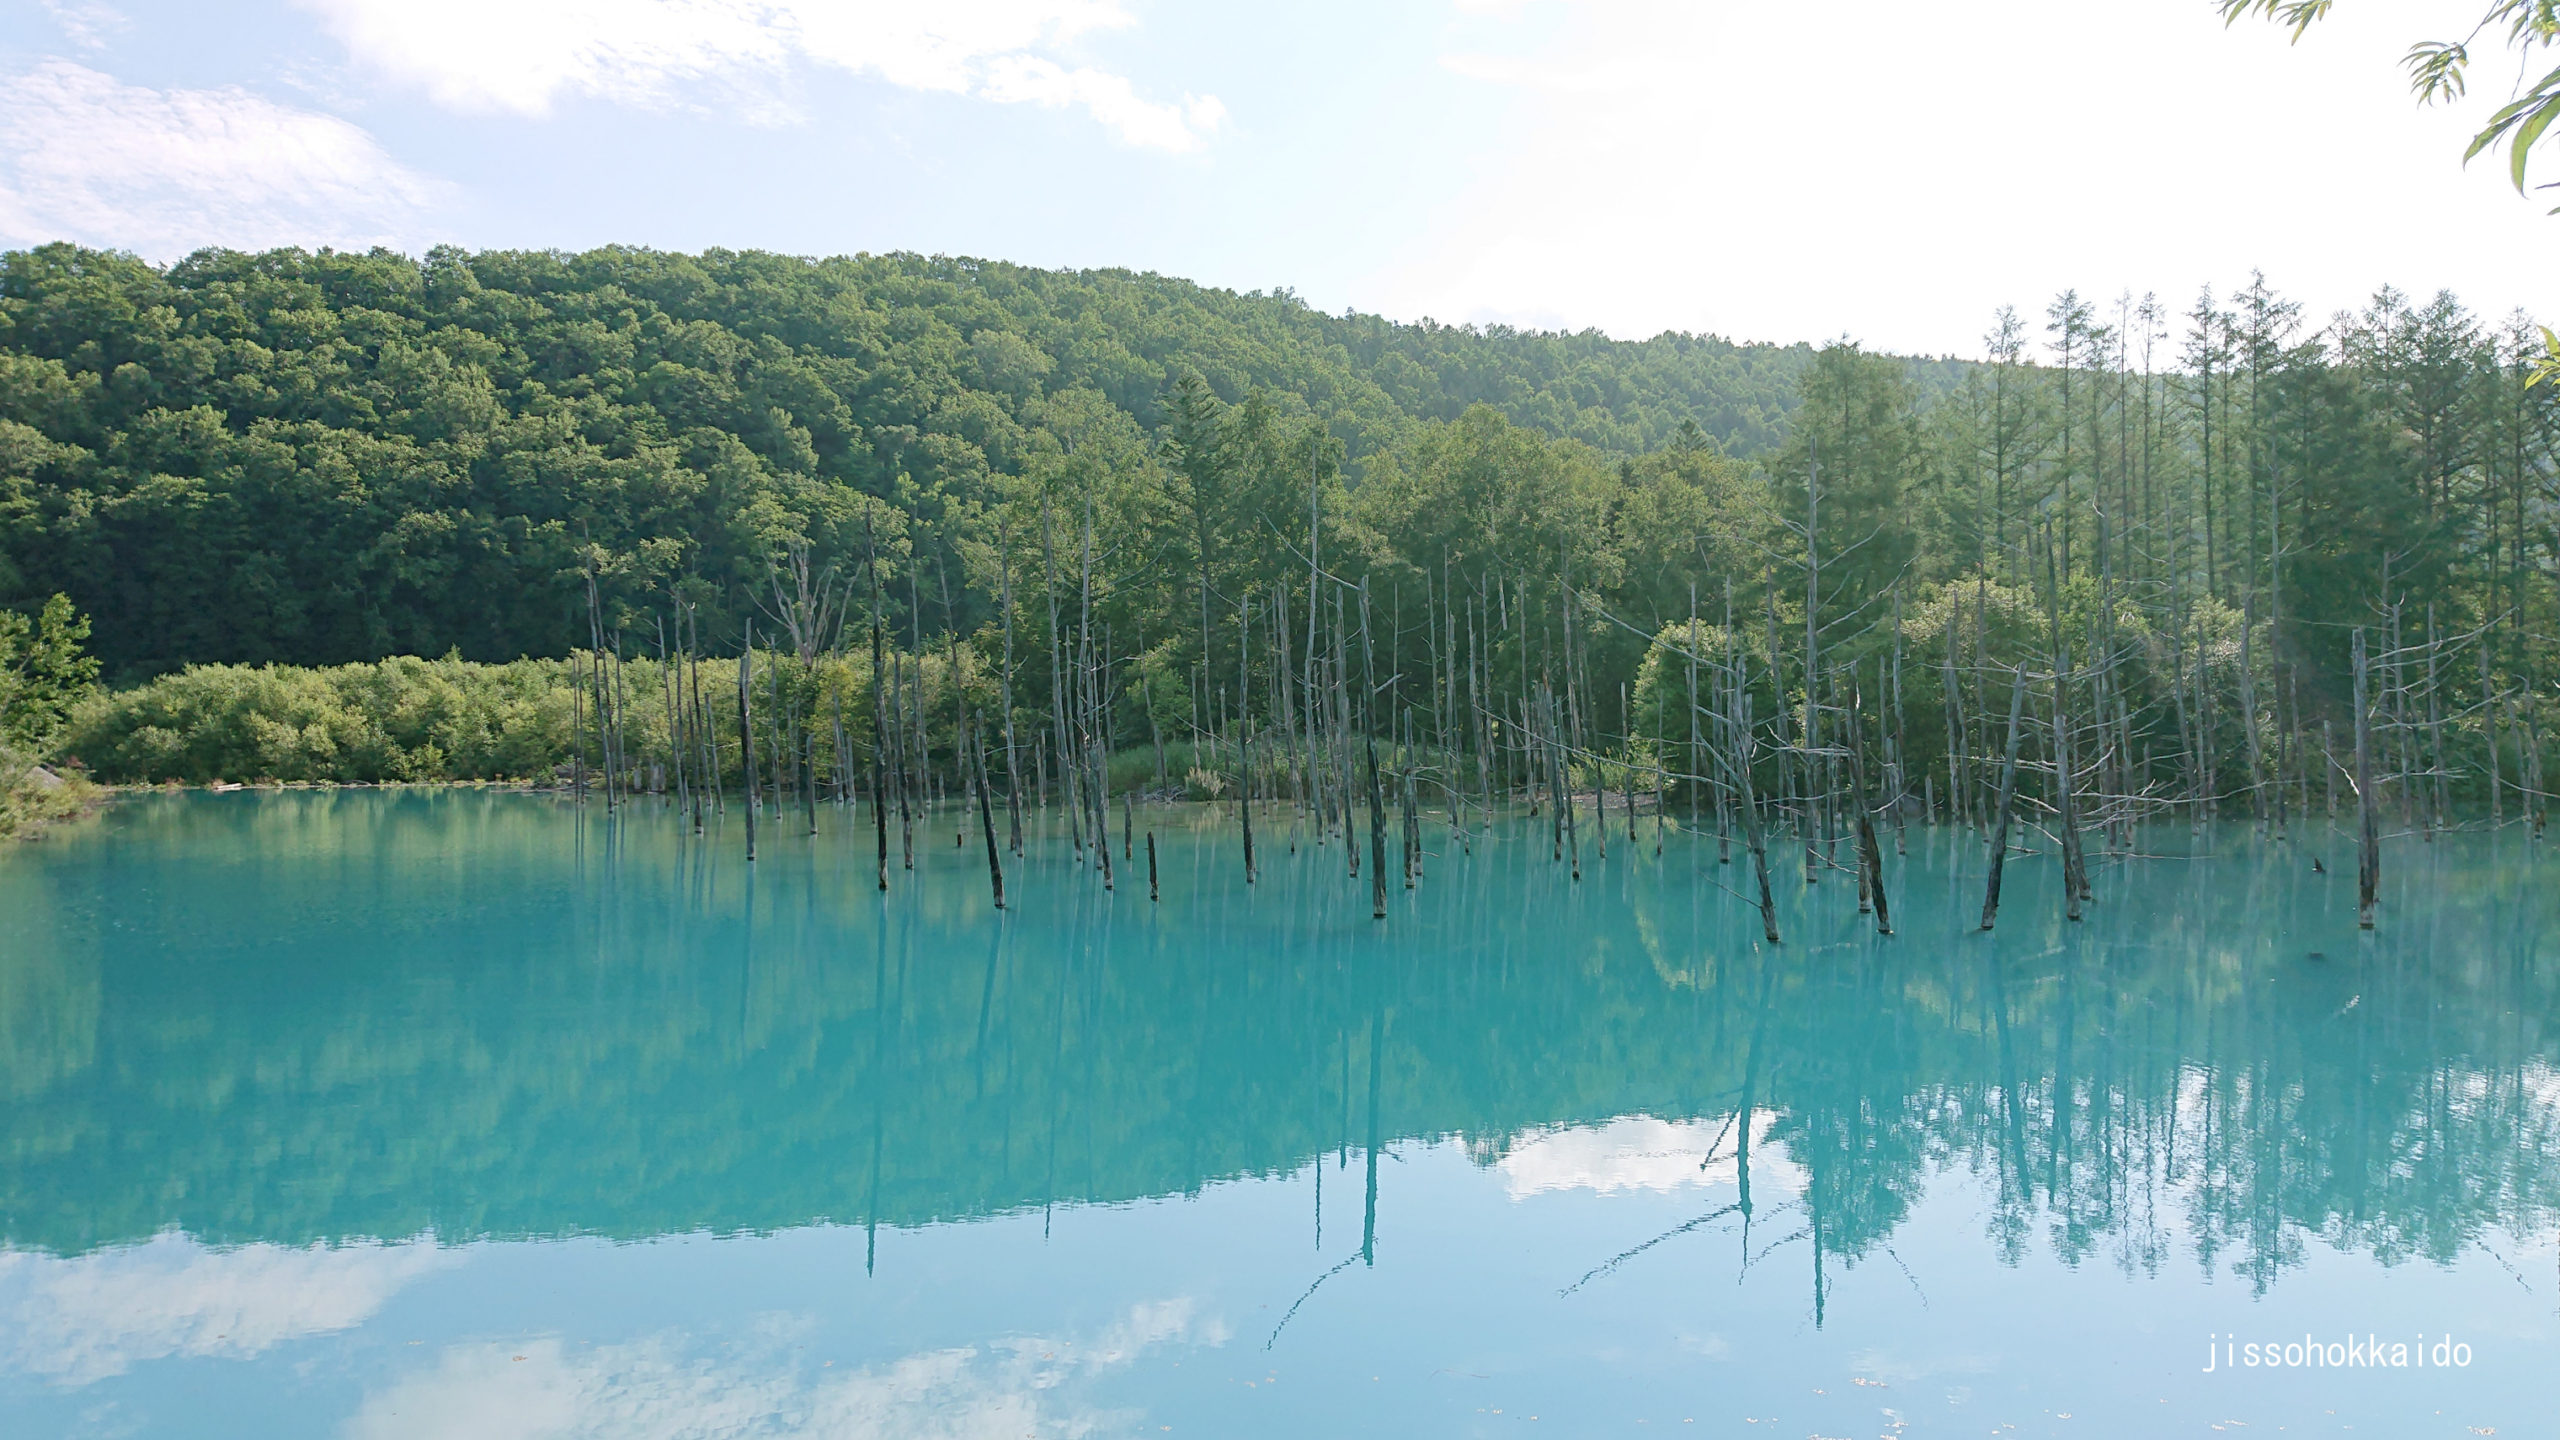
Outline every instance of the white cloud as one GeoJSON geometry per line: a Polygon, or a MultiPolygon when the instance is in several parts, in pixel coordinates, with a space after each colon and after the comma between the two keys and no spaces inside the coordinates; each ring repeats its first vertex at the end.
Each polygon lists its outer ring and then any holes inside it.
{"type": "Polygon", "coordinates": [[[1126,78],[1085,68],[1070,71],[1047,59],[1027,56],[1005,56],[991,63],[980,93],[991,100],[1016,103],[1029,102],[1055,107],[1079,105],[1132,145],[1178,152],[1196,149],[1225,119],[1224,105],[1214,96],[1186,96],[1178,106],[1142,100],[1126,78]]]}
{"type": "Polygon", "coordinates": [[[857,1436],[893,1440],[1010,1440],[1021,1435],[1071,1438],[1134,1431],[1137,1416],[1087,1406],[1076,1397],[1076,1380],[1132,1363],[1146,1349],[1167,1344],[1222,1344],[1229,1336],[1222,1323],[1199,1318],[1187,1298],[1140,1305],[1092,1339],[1016,1337],[988,1346],[927,1351],[870,1367],[827,1369],[790,1344],[788,1327],[773,1327],[747,1343],[694,1354],[677,1338],[663,1335],[615,1346],[571,1347],[549,1338],[509,1344],[463,1343],[445,1349],[434,1364],[369,1395],[342,1431],[348,1440],[705,1440],[713,1437],[857,1436]]]}
{"type": "Polygon", "coordinates": [[[1361,298],[1395,315],[1514,321],[1563,317],[1628,337],[1673,327],[1784,341],[1848,334],[1895,349],[1970,350],[2000,302],[2033,310],[2066,285],[2103,298],[2154,287],[2180,305],[2205,281],[2228,287],[2255,266],[2321,316],[2388,281],[2421,292],[2445,285],[2490,311],[2545,296],[2551,225],[2483,163],[2462,171],[2457,157],[2487,105],[2425,111],[2411,104],[2397,58],[2412,39],[2461,31],[2477,0],[2428,0],[2400,7],[2345,7],[2296,46],[2278,28],[2253,21],[2226,31],[2209,4],[2091,6],[2000,0],[1933,6],[1871,0],[1815,8],[1729,0],[1459,0],[1443,69],[1507,98],[1511,119],[1476,181],[1370,281],[1361,298]]]}
{"type": "Polygon", "coordinates": [[[98,0],[42,0],[43,6],[67,39],[86,48],[99,48],[105,44],[107,36],[124,32],[132,26],[129,17],[98,0]]]}
{"type": "Polygon", "coordinates": [[[0,1252],[0,1366],[73,1388],[123,1373],[137,1363],[174,1356],[246,1358],[288,1341],[352,1328],[372,1316],[405,1284],[451,1258],[429,1242],[298,1249],[262,1244],[212,1251],[185,1237],[170,1234],[139,1245],[66,1258],[25,1251],[0,1252]]]}
{"type": "MultiPolygon", "coordinates": [[[[1732,1119],[1676,1121],[1635,1114],[1598,1124],[1526,1131],[1510,1139],[1497,1163],[1510,1199],[1563,1190],[1586,1190],[1602,1194],[1639,1190],[1666,1192],[1689,1187],[1730,1185],[1738,1179],[1732,1119]]],[[[1764,1151],[1762,1181],[1783,1190],[1793,1187],[1795,1170],[1780,1157],[1764,1151]]],[[[1775,1117],[1762,1111],[1753,1120],[1754,1143],[1758,1146],[1775,1117]]]]}
{"type": "Polygon", "coordinates": [[[0,243],[29,244],[65,239],[171,258],[214,243],[253,249],[284,245],[396,243],[442,187],[396,163],[366,131],[332,116],[281,106],[240,89],[158,90],[127,85],[87,67],[55,58],[0,84],[0,243]]]}
{"type": "Polygon", "coordinates": [[[1180,152],[1199,149],[1225,116],[1214,96],[1162,102],[1143,99],[1126,77],[1064,64],[1048,52],[1091,32],[1129,27],[1135,19],[1114,0],[946,0],[929,6],[906,0],[454,0],[428,7],[405,0],[302,0],[358,59],[424,91],[450,109],[540,116],[564,95],[651,106],[671,104],[683,87],[710,82],[751,118],[773,120],[788,112],[780,93],[792,61],[801,60],[873,76],[902,88],[1013,103],[1079,107],[1130,145],[1180,152]]]}

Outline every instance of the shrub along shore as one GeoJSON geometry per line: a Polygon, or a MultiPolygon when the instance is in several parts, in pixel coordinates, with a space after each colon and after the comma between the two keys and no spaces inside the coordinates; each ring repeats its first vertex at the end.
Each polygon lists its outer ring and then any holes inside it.
{"type": "Polygon", "coordinates": [[[211,665],[190,667],[138,687],[96,695],[75,710],[58,743],[58,751],[100,780],[116,783],[255,781],[337,782],[528,780],[546,776],[570,758],[576,707],[569,661],[527,660],[498,664],[404,658],[326,667],[211,665]]]}
{"type": "Polygon", "coordinates": [[[49,824],[78,817],[99,807],[106,797],[100,788],[76,773],[65,775],[31,762],[23,754],[0,747],[0,840],[29,837],[49,824]]]}
{"type": "MultiPolygon", "coordinates": [[[[665,701],[690,709],[698,675],[652,660],[596,661],[584,652],[567,659],[488,663],[409,657],[325,667],[198,665],[129,689],[95,693],[75,709],[54,747],[74,773],[115,785],[216,785],[562,784],[605,765],[593,700],[599,675],[625,697],[614,713],[616,752],[635,757],[634,788],[665,788],[669,713],[665,701]]],[[[823,657],[809,665],[760,653],[754,665],[759,676],[787,673],[790,704],[800,715],[826,717],[813,729],[818,773],[839,774],[835,745],[841,733],[847,762],[863,763],[874,728],[868,656],[823,657]]],[[[1214,798],[1226,787],[1214,755],[1155,726],[1162,741],[1123,749],[1111,761],[1113,787],[1173,798],[1214,798]]],[[[941,714],[952,710],[951,656],[900,656],[901,679],[941,714]]],[[[998,684],[959,651],[959,701],[992,711],[998,684]]],[[[778,745],[771,706],[753,716],[759,754],[770,757],[778,745]]],[[[733,723],[714,743],[718,768],[734,772],[740,750],[733,723]]],[[[1025,779],[1048,758],[1023,752],[1025,779]]]]}

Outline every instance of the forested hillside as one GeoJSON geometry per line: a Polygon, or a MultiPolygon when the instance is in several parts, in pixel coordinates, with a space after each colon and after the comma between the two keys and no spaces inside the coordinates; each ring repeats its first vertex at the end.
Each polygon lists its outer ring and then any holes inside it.
{"type": "MultiPolygon", "coordinates": [[[[2536,327],[2388,291],[2319,326],[2263,281],[2186,307],[2061,295],[2034,321],[2002,310],[1976,363],[1907,361],[1836,342],[1817,351],[1400,326],[1150,277],[893,257],[812,262],[768,255],[201,255],[168,270],[59,246],[0,258],[0,603],[24,613],[67,593],[115,681],[211,662],[337,664],[327,672],[202,669],[92,706],[70,722],[72,752],[111,777],[520,775],[568,757],[735,774],[739,726],[701,698],[699,671],[638,658],[734,656],[753,625],[773,689],[757,720],[777,788],[845,785],[884,746],[906,777],[961,774],[980,722],[1006,733],[1007,786],[1129,747],[1205,742],[1209,776],[1243,769],[1242,736],[1386,736],[1440,757],[1442,788],[1577,781],[1710,775],[1706,748],[1738,749],[1782,795],[1841,785],[1846,738],[1873,744],[1888,785],[1992,810],[2022,724],[2026,791],[2115,825],[2164,802],[2276,815],[2332,800],[2361,719],[2411,822],[2523,787],[2538,815],[2560,619],[2560,387],[2531,383],[2536,327]]],[[[1356,787],[1304,751],[1288,784],[1356,787]]]]}
{"type": "MultiPolygon", "coordinates": [[[[0,256],[0,605],[66,592],[94,618],[96,651],[124,678],[203,661],[322,663],[455,649],[474,659],[559,654],[588,638],[583,570],[596,570],[608,601],[647,609],[677,585],[706,606],[706,631],[734,635],[745,597],[779,552],[801,542],[838,561],[853,547],[859,496],[885,497],[926,553],[950,560],[1023,479],[1098,460],[1149,486],[1177,485],[1162,448],[1186,376],[1222,404],[1244,404],[1295,493],[1308,470],[1352,469],[1481,403],[1518,425],[1617,457],[1657,451],[1695,432],[1736,455],[1777,444],[1809,351],[1672,334],[1641,343],[1321,315],[1287,296],[1241,295],[1129,271],[1065,272],[907,254],[818,261],[755,253],[460,254],[202,253],[163,271],[118,255],[57,246],[0,256]]],[[[1921,366],[1933,388],[1959,369],[1921,366]]]]}

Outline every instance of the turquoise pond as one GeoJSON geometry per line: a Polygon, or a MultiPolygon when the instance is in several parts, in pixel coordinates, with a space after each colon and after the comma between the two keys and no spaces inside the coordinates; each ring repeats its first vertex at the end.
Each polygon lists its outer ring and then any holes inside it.
{"type": "Polygon", "coordinates": [[[1712,837],[1625,838],[1571,879],[1527,820],[1460,845],[1432,824],[1427,877],[1373,921],[1367,886],[1274,807],[1257,818],[1263,871],[1247,886],[1230,812],[1140,807],[1160,850],[1162,900],[1147,899],[1143,832],[1109,893],[1050,827],[1008,864],[1012,910],[992,909],[979,837],[937,814],[879,895],[867,812],[769,825],[750,867],[734,815],[707,839],[673,816],[512,792],[153,794],[0,856],[0,1436],[489,1437],[1801,1436],[2560,1436],[2560,857],[2518,831],[2387,841],[2381,929],[2355,930],[2352,850],[2326,826],[2285,838],[2160,826],[2137,857],[2099,857],[2087,922],[2065,924],[2050,859],[2014,861],[2000,930],[1979,935],[1980,843],[1916,825],[1888,866],[1898,936],[1873,936],[1846,877],[1778,871],[1785,944],[1767,948],[1712,837]]]}

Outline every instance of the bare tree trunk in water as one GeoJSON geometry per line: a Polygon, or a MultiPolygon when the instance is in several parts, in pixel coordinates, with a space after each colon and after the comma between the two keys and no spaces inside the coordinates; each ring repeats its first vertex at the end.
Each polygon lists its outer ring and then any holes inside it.
{"type": "Polygon", "coordinates": [[[2017,759],[2026,685],[2023,668],[2013,671],[2013,693],[2007,734],[2006,749],[1997,799],[1984,903],[1979,927],[1986,931],[1993,928],[2000,899],[2002,880],[2014,799],[2017,759]]]}
{"type": "Polygon", "coordinates": [[[1252,783],[1247,712],[1250,700],[1249,681],[1249,613],[1250,591],[1239,599],[1239,645],[1236,731],[1238,748],[1239,809],[1245,876],[1248,885],[1254,883],[1257,873],[1251,815],[1252,783]]]}
{"type": "Polygon", "coordinates": [[[1368,713],[1368,705],[1375,695],[1374,652],[1371,638],[1367,582],[1364,576],[1360,590],[1361,631],[1364,665],[1364,697],[1361,709],[1361,728],[1366,762],[1369,805],[1373,919],[1383,920],[1387,914],[1387,890],[1384,868],[1385,845],[1383,799],[1375,748],[1373,718],[1368,713]]]}
{"type": "Polygon", "coordinates": [[[874,731],[872,739],[871,790],[877,845],[877,889],[884,894],[888,889],[887,787],[883,761],[888,729],[883,630],[881,620],[882,590],[870,521],[866,517],[866,565],[871,577],[872,602],[870,627],[874,731]]]}
{"type": "MultiPolygon", "coordinates": [[[[976,744],[978,767],[978,806],[990,875],[994,907],[999,910],[1005,909],[1004,880],[998,845],[992,824],[989,794],[990,783],[986,765],[984,744],[976,744]]],[[[979,718],[973,712],[970,728],[971,739],[978,742],[979,718]]]]}
{"type": "Polygon", "coordinates": [[[2053,688],[2057,827],[2063,865],[2066,919],[2076,922],[2082,919],[2082,903],[2087,887],[2073,798],[2076,778],[2068,709],[2068,660],[2058,654],[2053,688]]]}
{"type": "Polygon", "coordinates": [[[2360,929],[2374,929],[2379,873],[2378,834],[2378,811],[2371,768],[2368,677],[2369,669],[2365,632],[2360,626],[2352,634],[2352,653],[2355,714],[2355,756],[2359,814],[2358,919],[2360,929]]]}
{"type": "Polygon", "coordinates": [[[1739,663],[1734,670],[1731,689],[1732,699],[1725,718],[1730,730],[1729,741],[1720,755],[1736,797],[1736,808],[1744,829],[1745,843],[1753,861],[1758,903],[1766,940],[1773,946],[1781,943],[1770,878],[1766,844],[1751,776],[1751,698],[1739,663]]]}
{"type": "Polygon", "coordinates": [[[746,795],[745,814],[745,839],[747,860],[753,862],[756,852],[756,781],[751,718],[751,685],[752,629],[750,620],[747,625],[739,663],[738,682],[738,701],[742,751],[742,771],[746,795]]]}
{"type": "Polygon", "coordinates": [[[1880,846],[1873,822],[1865,755],[1863,716],[1853,690],[1849,752],[1855,832],[1861,870],[1861,889],[1871,901],[1878,934],[1888,936],[1893,934],[1884,886],[1880,846]]]}

